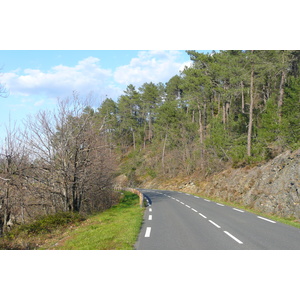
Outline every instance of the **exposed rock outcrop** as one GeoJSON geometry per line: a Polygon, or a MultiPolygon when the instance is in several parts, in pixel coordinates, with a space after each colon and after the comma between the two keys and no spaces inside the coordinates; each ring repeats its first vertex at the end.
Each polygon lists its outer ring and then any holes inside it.
{"type": "Polygon", "coordinates": [[[228,201],[233,200],[252,207],[264,212],[271,213],[286,217],[293,217],[300,218],[300,149],[294,152],[288,151],[283,153],[267,163],[263,165],[252,168],[229,169],[219,174],[212,176],[208,181],[199,183],[199,190],[209,196],[213,196],[221,198],[228,201]]]}
{"type": "Polygon", "coordinates": [[[173,179],[167,182],[159,182],[155,180],[150,182],[144,183],[143,186],[151,188],[156,188],[174,190],[182,190],[188,192],[201,194],[211,198],[216,197],[228,201],[238,202],[247,206],[252,207],[260,211],[285,217],[294,217],[300,220],[300,149],[294,152],[288,151],[283,153],[265,164],[251,168],[249,167],[235,169],[231,168],[200,181],[201,180],[195,178],[173,179]]]}

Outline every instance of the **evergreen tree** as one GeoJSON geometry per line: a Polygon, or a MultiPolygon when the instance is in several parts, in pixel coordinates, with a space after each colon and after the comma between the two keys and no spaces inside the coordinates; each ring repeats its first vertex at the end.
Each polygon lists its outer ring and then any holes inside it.
{"type": "Polygon", "coordinates": [[[122,144],[125,149],[133,144],[134,149],[136,148],[137,138],[137,133],[139,133],[139,127],[143,122],[143,117],[141,114],[141,107],[140,94],[138,93],[133,85],[129,85],[124,92],[125,94],[120,96],[118,103],[119,125],[119,138],[122,144]]]}
{"type": "Polygon", "coordinates": [[[286,96],[282,108],[282,117],[283,121],[282,128],[283,134],[287,145],[293,149],[296,149],[300,147],[300,88],[300,77],[292,77],[290,78],[288,87],[285,88],[286,96]]]}

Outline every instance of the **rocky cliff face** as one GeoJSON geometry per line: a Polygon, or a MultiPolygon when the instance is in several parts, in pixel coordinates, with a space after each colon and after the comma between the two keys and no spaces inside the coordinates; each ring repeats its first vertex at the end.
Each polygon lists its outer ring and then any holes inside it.
{"type": "Polygon", "coordinates": [[[221,198],[228,201],[233,200],[254,208],[264,212],[276,214],[285,217],[293,217],[300,218],[300,149],[294,152],[289,151],[282,154],[265,164],[249,169],[244,168],[227,170],[208,179],[208,181],[199,183],[199,190],[209,196],[213,196],[221,198]]]}
{"type": "Polygon", "coordinates": [[[182,179],[173,179],[168,182],[157,182],[153,181],[143,185],[150,188],[157,188],[175,190],[181,190],[218,198],[228,201],[235,201],[263,212],[274,214],[284,217],[294,217],[300,220],[300,149],[293,152],[289,151],[282,154],[265,164],[251,168],[228,169],[222,172],[208,178],[204,181],[201,181],[196,178],[186,178],[184,183],[182,179]]]}

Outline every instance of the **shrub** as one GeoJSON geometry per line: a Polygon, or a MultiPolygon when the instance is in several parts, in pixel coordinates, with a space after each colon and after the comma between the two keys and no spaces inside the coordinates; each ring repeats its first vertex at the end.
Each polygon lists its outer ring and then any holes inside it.
{"type": "Polygon", "coordinates": [[[65,226],[73,223],[77,223],[84,220],[84,217],[77,213],[65,212],[61,212],[51,215],[43,216],[39,217],[33,222],[29,224],[26,224],[18,226],[15,231],[18,233],[24,232],[28,234],[31,234],[48,233],[59,227],[65,226]]]}

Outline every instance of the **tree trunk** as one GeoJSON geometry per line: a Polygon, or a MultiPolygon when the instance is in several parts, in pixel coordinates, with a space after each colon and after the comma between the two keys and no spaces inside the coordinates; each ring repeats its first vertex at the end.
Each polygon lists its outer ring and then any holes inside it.
{"type": "Polygon", "coordinates": [[[203,125],[202,116],[202,112],[200,108],[201,107],[198,107],[199,117],[199,135],[201,147],[202,147],[203,143],[203,125]]]}
{"type": "Polygon", "coordinates": [[[223,110],[222,119],[224,127],[225,130],[226,122],[226,102],[224,102],[223,105],[223,110]]]}
{"type": "Polygon", "coordinates": [[[162,155],[162,162],[163,174],[165,174],[165,166],[164,162],[165,152],[167,137],[167,132],[164,140],[162,155]]]}
{"type": "Polygon", "coordinates": [[[279,118],[279,122],[281,122],[282,114],[283,97],[284,95],[284,85],[286,76],[286,72],[283,70],[282,72],[280,86],[280,90],[278,104],[278,110],[279,118]]]}
{"type": "Polygon", "coordinates": [[[134,150],[136,150],[136,144],[135,137],[135,133],[133,128],[130,129],[132,129],[133,141],[134,150]]]}
{"type": "Polygon", "coordinates": [[[241,81],[242,95],[242,113],[245,113],[245,106],[244,93],[244,89],[243,91],[244,86],[243,81],[241,81]]]}
{"type": "Polygon", "coordinates": [[[254,83],[254,69],[252,65],[251,75],[250,88],[250,99],[249,118],[248,128],[247,147],[247,155],[250,156],[251,156],[251,143],[253,120],[253,116],[254,98],[254,93],[253,89],[254,83]]]}

